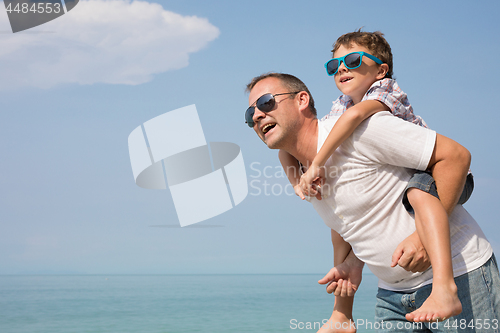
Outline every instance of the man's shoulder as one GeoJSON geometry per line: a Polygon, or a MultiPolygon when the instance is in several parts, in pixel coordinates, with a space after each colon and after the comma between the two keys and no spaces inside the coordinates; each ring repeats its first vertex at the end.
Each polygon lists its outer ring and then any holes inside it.
{"type": "Polygon", "coordinates": [[[333,122],[334,123],[337,121],[340,116],[341,115],[328,115],[318,120],[318,125],[324,125],[329,124],[333,122]]]}
{"type": "Polygon", "coordinates": [[[333,127],[341,115],[335,115],[329,114],[331,115],[328,115],[319,120],[318,121],[318,126],[319,132],[324,131],[330,132],[333,127]]]}
{"type": "Polygon", "coordinates": [[[350,96],[341,95],[341,96],[334,101],[333,101],[331,109],[329,113],[322,118],[322,120],[327,119],[331,117],[338,116],[342,115],[347,109],[348,107],[352,106],[352,100],[348,97],[350,96]]]}
{"type": "Polygon", "coordinates": [[[408,122],[395,116],[389,111],[381,111],[374,114],[366,119],[359,125],[357,129],[362,128],[373,127],[377,127],[377,128],[381,126],[385,128],[388,126],[397,126],[400,124],[408,123],[408,122]]]}
{"type": "Polygon", "coordinates": [[[425,132],[434,132],[429,129],[404,120],[395,116],[388,111],[383,111],[376,113],[362,122],[360,124],[353,132],[352,139],[356,141],[365,136],[369,141],[374,140],[382,142],[386,139],[393,141],[407,141],[408,138],[416,138],[429,135],[430,134],[425,132]]]}
{"type": "MultiPolygon", "coordinates": [[[[389,124],[394,120],[399,118],[393,116],[390,112],[386,111],[382,111],[375,114],[365,120],[355,129],[353,134],[359,135],[366,131],[368,127],[371,130],[377,130],[381,128],[387,128],[387,126],[394,126],[389,124]]],[[[342,115],[331,115],[318,120],[318,133],[320,140],[320,144],[323,144],[324,140],[326,140],[326,137],[340,117],[342,115]]],[[[397,127],[398,120],[396,124],[397,127]]]]}

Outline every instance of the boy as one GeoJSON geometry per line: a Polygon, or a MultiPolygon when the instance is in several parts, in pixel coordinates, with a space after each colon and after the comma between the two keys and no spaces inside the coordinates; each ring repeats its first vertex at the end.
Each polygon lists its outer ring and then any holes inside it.
{"type": "MultiPolygon", "coordinates": [[[[315,187],[320,187],[325,163],[345,139],[349,137],[360,123],[375,113],[382,111],[390,111],[397,116],[425,127],[427,127],[420,117],[414,115],[406,97],[392,78],[392,53],[388,43],[379,32],[371,33],[358,31],[341,36],[336,42],[332,51],[334,58],[325,64],[328,74],[334,76],[337,87],[344,95],[334,102],[331,114],[341,114],[348,111],[340,117],[307,171],[300,179],[288,172],[299,164],[294,158],[283,151],[280,151],[280,160],[297,194],[304,200],[304,194],[320,196],[315,187]]],[[[451,261],[449,229],[447,214],[438,198],[437,191],[432,177],[426,173],[417,173],[410,181],[405,194],[404,203],[409,211],[413,208],[415,215],[415,222],[419,236],[429,255],[434,272],[434,276],[431,295],[420,308],[405,317],[412,321],[437,321],[459,314],[462,309],[457,293],[451,261]]],[[[343,252],[341,242],[334,243],[335,251],[343,252]]],[[[470,194],[468,190],[459,203],[464,203],[470,194]]],[[[472,189],[472,177],[468,177],[468,181],[472,189]]],[[[350,277],[354,280],[360,280],[360,278],[350,277]]]]}

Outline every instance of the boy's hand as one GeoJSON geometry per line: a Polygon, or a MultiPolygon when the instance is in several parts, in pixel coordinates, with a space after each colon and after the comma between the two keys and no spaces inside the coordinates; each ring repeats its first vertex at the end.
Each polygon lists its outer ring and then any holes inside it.
{"type": "Polygon", "coordinates": [[[305,196],[302,191],[300,185],[301,184],[298,184],[294,186],[293,187],[296,195],[298,196],[303,200],[305,200],[305,196]]]}
{"type": "Polygon", "coordinates": [[[321,193],[317,190],[320,189],[324,179],[324,167],[319,167],[313,163],[303,175],[301,176],[299,185],[302,193],[308,196],[316,196],[317,200],[321,200],[321,193]]]}
{"type": "Polygon", "coordinates": [[[318,283],[323,284],[329,283],[327,286],[327,292],[332,293],[336,296],[346,297],[347,296],[354,296],[354,294],[357,290],[362,280],[362,275],[363,263],[358,259],[355,256],[350,254],[343,263],[331,269],[318,283]]]}
{"type": "Polygon", "coordinates": [[[307,199],[306,198],[304,194],[300,188],[300,184],[298,184],[294,186],[293,189],[294,190],[296,195],[303,200],[307,199]]]}

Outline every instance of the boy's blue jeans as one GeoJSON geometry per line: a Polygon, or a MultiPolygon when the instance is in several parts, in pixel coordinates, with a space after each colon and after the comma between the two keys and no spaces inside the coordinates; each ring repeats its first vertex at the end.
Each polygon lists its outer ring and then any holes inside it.
{"type": "Polygon", "coordinates": [[[455,282],[458,288],[458,296],[462,304],[462,313],[439,323],[413,323],[406,320],[405,315],[419,308],[431,293],[432,285],[427,285],[411,293],[395,292],[382,289],[378,289],[375,319],[381,329],[376,331],[381,332],[481,332],[496,333],[500,332],[500,276],[494,254],[484,265],[475,270],[455,278],[455,282]]]}

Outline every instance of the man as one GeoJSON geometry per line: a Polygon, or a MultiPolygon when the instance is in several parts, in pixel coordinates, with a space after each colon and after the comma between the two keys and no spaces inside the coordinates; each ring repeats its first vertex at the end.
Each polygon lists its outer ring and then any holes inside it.
{"type": "MultiPolygon", "coordinates": [[[[332,228],[332,239],[350,244],[352,251],[335,251],[335,266],[345,260],[353,262],[360,258],[379,279],[379,290],[376,311],[376,321],[387,323],[380,331],[396,331],[400,324],[406,323],[405,314],[420,306],[431,293],[432,270],[414,273],[422,269],[422,262],[410,255],[405,257],[408,248],[421,246],[415,233],[415,222],[402,205],[401,201],[406,184],[412,174],[412,169],[431,170],[443,205],[449,214],[452,253],[455,281],[459,289],[458,294],[463,307],[461,314],[434,326],[426,324],[423,331],[457,331],[457,325],[453,326],[453,319],[464,320],[478,331],[496,331],[492,326],[478,328],[478,320],[496,323],[497,332],[500,312],[500,279],[492,249],[476,222],[457,202],[462,191],[470,160],[470,154],[457,143],[432,131],[401,120],[384,111],[364,121],[332,156],[326,165],[325,183],[322,187],[323,198],[311,198],[312,204],[328,226],[332,228]],[[396,262],[410,271],[400,267],[390,268],[396,262]]],[[[269,148],[285,150],[305,166],[310,164],[337,119],[317,120],[312,97],[303,83],[291,75],[271,73],[253,79],[247,88],[250,92],[247,120],[261,139],[269,148]]],[[[352,296],[336,298],[332,321],[344,321],[351,320],[352,296]]],[[[343,283],[337,287],[336,295],[345,294],[349,286],[343,283]]],[[[343,277],[334,272],[327,277],[343,277]]]]}

